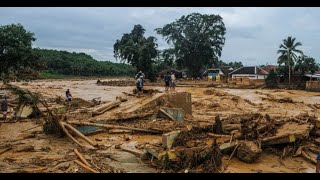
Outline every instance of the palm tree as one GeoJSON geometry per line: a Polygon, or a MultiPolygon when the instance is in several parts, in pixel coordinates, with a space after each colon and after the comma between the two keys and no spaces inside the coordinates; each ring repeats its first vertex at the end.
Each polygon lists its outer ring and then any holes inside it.
{"type": "Polygon", "coordinates": [[[281,48],[276,52],[281,55],[278,58],[278,62],[279,64],[283,64],[284,63],[289,69],[289,88],[290,90],[291,76],[291,66],[293,66],[298,57],[297,56],[295,53],[298,53],[303,55],[303,53],[301,50],[295,49],[299,46],[303,46],[301,42],[295,42],[296,38],[292,38],[290,35],[287,39],[283,39],[283,44],[280,44],[279,48],[281,48]]]}

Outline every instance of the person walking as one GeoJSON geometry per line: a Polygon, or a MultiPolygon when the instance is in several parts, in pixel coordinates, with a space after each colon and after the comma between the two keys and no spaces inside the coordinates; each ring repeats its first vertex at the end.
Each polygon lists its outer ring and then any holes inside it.
{"type": "Polygon", "coordinates": [[[141,70],[136,74],[135,79],[136,79],[140,78],[142,75],[141,87],[143,91],[144,87],[144,83],[145,75],[141,70]]]}
{"type": "Polygon", "coordinates": [[[165,84],[165,91],[168,91],[170,86],[171,81],[171,77],[169,73],[168,71],[164,78],[165,84]]]}
{"type": "Polygon", "coordinates": [[[141,76],[137,78],[136,83],[137,91],[139,93],[137,93],[139,97],[142,91],[143,91],[142,87],[142,83],[143,79],[142,81],[143,77],[141,76]]]}
{"type": "Polygon", "coordinates": [[[176,81],[175,73],[173,72],[172,71],[171,78],[171,85],[170,86],[171,90],[175,91],[176,81]]]}

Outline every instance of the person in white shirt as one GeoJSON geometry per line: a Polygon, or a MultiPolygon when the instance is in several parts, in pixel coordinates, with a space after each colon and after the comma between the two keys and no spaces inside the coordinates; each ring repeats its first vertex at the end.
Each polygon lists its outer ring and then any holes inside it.
{"type": "Polygon", "coordinates": [[[171,90],[175,91],[176,81],[175,73],[173,72],[172,71],[171,78],[171,85],[170,86],[171,90]]]}

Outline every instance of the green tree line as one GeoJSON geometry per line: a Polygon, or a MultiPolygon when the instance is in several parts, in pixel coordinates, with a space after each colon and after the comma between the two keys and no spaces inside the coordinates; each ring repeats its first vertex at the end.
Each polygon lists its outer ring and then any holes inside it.
{"type": "Polygon", "coordinates": [[[84,76],[132,76],[136,73],[136,69],[129,65],[122,63],[115,63],[107,61],[98,61],[89,55],[82,53],[71,52],[54,50],[42,49],[34,49],[45,61],[47,66],[46,70],[52,73],[67,75],[84,76]]]}

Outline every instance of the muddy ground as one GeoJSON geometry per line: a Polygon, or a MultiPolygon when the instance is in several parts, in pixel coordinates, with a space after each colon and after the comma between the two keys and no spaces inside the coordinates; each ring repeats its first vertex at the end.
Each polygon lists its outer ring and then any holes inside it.
{"type": "MultiPolygon", "coordinates": [[[[151,162],[145,162],[131,153],[125,152],[118,149],[117,145],[125,146],[128,148],[139,149],[139,144],[155,141],[156,142],[161,140],[161,135],[149,135],[141,133],[129,134],[129,140],[122,134],[99,133],[87,137],[106,147],[104,149],[94,150],[81,148],[66,138],[59,138],[52,135],[45,135],[42,130],[41,121],[34,119],[26,119],[13,123],[0,123],[0,172],[86,172],[84,169],[72,162],[78,158],[72,149],[78,149],[85,157],[100,172],[140,172],[144,173],[155,172],[168,172],[151,162]]],[[[299,90],[288,90],[278,89],[274,90],[262,89],[236,89],[205,87],[177,87],[175,91],[182,92],[189,92],[192,96],[192,110],[193,116],[192,121],[212,122],[217,114],[226,117],[231,115],[241,116],[242,114],[255,113],[267,114],[273,117],[292,117],[302,113],[306,113],[319,117],[320,114],[319,107],[320,94],[316,92],[310,92],[299,90]]],[[[48,98],[65,97],[65,90],[70,88],[73,98],[81,98],[87,101],[100,97],[102,102],[107,102],[115,100],[117,96],[123,96],[123,92],[132,93],[133,86],[98,86],[95,80],[41,80],[27,83],[12,83],[33,92],[37,92],[48,98]]],[[[283,159],[271,152],[263,152],[259,160],[251,164],[242,162],[235,157],[231,159],[227,168],[224,172],[315,172],[315,165],[299,157],[288,157],[283,159]]],[[[127,108],[133,108],[137,105],[134,100],[127,108]]],[[[165,89],[161,86],[151,87],[162,91],[165,89]]],[[[223,162],[228,161],[229,155],[223,156],[223,162]]],[[[298,130],[301,126],[292,126],[293,130],[298,130]]],[[[90,116],[85,115],[76,118],[84,119],[90,116]]],[[[109,116],[105,114],[98,117],[103,119],[109,116]]],[[[69,120],[73,117],[70,114],[69,120]]]]}

